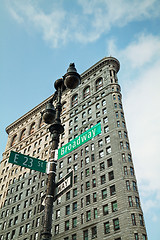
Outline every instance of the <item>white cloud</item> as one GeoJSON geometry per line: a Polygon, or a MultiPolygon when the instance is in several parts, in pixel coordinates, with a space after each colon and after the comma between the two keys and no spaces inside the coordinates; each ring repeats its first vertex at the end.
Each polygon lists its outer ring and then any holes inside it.
{"type": "Polygon", "coordinates": [[[160,13],[160,9],[156,5],[158,1],[156,0],[133,0],[135,1],[119,0],[115,1],[109,0],[82,0],[76,1],[72,4],[77,4],[74,11],[73,8],[65,10],[63,7],[62,2],[58,3],[53,2],[49,13],[44,11],[37,2],[29,1],[24,1],[16,0],[14,1],[8,0],[8,7],[11,14],[14,19],[19,23],[24,22],[25,27],[29,24],[29,28],[34,28],[42,34],[44,40],[48,43],[53,47],[56,47],[69,41],[75,41],[83,43],[93,42],[100,38],[103,33],[108,33],[113,26],[124,26],[130,22],[135,20],[139,20],[152,18],[156,16],[160,13]]]}
{"type": "Polygon", "coordinates": [[[160,83],[159,79],[160,73],[160,37],[143,34],[137,37],[136,41],[130,43],[125,49],[121,50],[117,49],[115,39],[111,39],[108,44],[108,52],[113,52],[115,56],[117,56],[123,66],[120,72],[121,76],[120,83],[121,81],[127,90],[124,95],[124,107],[127,124],[133,156],[133,160],[135,164],[136,175],[138,179],[141,194],[145,200],[144,203],[144,210],[148,211],[156,206],[160,199],[160,176],[159,172],[160,166],[160,153],[159,149],[160,139],[160,113],[159,109],[160,97],[159,91],[160,87],[160,83]]]}

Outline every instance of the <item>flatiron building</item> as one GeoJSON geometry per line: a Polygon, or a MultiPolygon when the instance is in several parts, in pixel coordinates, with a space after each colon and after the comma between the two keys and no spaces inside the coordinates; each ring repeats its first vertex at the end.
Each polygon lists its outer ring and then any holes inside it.
{"type": "MultiPolygon", "coordinates": [[[[59,147],[63,146],[98,123],[101,123],[101,133],[76,149],[58,160],[57,165],[57,182],[61,180],[66,174],[73,170],[73,186],[54,202],[54,207],[52,233],[52,239],[59,240],[88,240],[92,239],[121,240],[147,240],[147,235],[138,190],[130,146],[123,108],[122,99],[121,88],[119,84],[117,75],[120,67],[120,63],[116,58],[110,57],[105,57],[94,65],[81,74],[81,83],[78,88],[71,90],[64,90],[62,97],[62,106],[61,120],[65,130],[60,139],[59,147]]],[[[45,161],[49,161],[51,140],[47,125],[42,122],[40,113],[44,110],[46,103],[53,96],[51,96],[14,122],[6,128],[8,139],[6,147],[0,167],[0,240],[16,239],[21,240],[39,240],[43,222],[43,197],[45,196],[47,176],[46,174],[8,163],[9,156],[11,150],[40,159],[45,161]]]]}

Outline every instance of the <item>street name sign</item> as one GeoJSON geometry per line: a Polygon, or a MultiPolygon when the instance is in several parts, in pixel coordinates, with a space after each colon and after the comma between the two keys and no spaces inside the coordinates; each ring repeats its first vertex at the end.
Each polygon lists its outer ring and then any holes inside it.
{"type": "Polygon", "coordinates": [[[96,136],[101,133],[101,123],[99,123],[97,124],[91,128],[89,129],[85,132],[78,136],[74,139],[62,147],[58,149],[58,159],[62,158],[64,156],[77,148],[90,140],[96,136]]]}
{"type": "Polygon", "coordinates": [[[69,173],[63,178],[58,182],[57,181],[55,195],[55,199],[59,198],[59,197],[65,193],[68,189],[72,187],[73,181],[73,170],[69,173]]]}
{"type": "Polygon", "coordinates": [[[40,160],[36,158],[33,158],[27,155],[23,155],[23,154],[12,151],[11,151],[9,159],[9,163],[15,164],[20,166],[28,168],[34,170],[41,172],[46,173],[47,162],[40,160]]]}

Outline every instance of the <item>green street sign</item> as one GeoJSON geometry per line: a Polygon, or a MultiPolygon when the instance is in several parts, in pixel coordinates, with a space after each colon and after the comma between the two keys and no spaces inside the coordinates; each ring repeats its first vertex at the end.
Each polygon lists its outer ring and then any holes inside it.
{"type": "Polygon", "coordinates": [[[41,172],[46,173],[47,162],[34,158],[31,157],[27,155],[27,156],[20,153],[19,153],[12,151],[11,151],[9,159],[9,163],[15,164],[20,166],[28,168],[34,170],[41,172]]]}
{"type": "Polygon", "coordinates": [[[63,157],[67,154],[74,150],[85,143],[92,139],[94,137],[101,133],[101,123],[99,123],[97,124],[91,128],[74,139],[62,147],[58,149],[58,159],[62,158],[63,157]]]}

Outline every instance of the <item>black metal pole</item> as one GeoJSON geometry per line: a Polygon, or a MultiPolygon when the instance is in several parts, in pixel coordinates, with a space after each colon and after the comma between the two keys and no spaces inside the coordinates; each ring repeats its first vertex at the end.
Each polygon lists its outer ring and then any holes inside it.
{"type": "Polygon", "coordinates": [[[51,240],[52,234],[51,232],[52,228],[52,217],[53,211],[54,195],[56,183],[55,184],[56,170],[55,151],[57,148],[58,150],[59,141],[59,137],[62,132],[63,134],[64,129],[62,125],[61,124],[60,116],[62,109],[61,99],[62,91],[62,85],[59,85],[58,90],[57,102],[56,107],[56,114],[54,123],[49,127],[49,130],[51,134],[52,141],[50,157],[49,162],[50,160],[50,167],[48,177],[47,187],[45,203],[44,215],[43,224],[43,229],[41,235],[41,239],[44,240],[51,240]]]}
{"type": "Polygon", "coordinates": [[[51,240],[52,236],[51,229],[52,231],[52,223],[53,205],[55,194],[54,194],[56,186],[55,180],[56,174],[55,150],[58,149],[59,141],[59,137],[64,131],[64,129],[61,123],[60,115],[62,110],[61,98],[62,94],[62,93],[66,88],[71,89],[75,89],[80,83],[80,75],[78,74],[74,63],[70,63],[68,70],[67,68],[67,73],[61,78],[55,81],[54,85],[56,90],[57,90],[53,97],[54,98],[49,101],[45,111],[43,113],[43,118],[45,122],[45,123],[49,124],[53,123],[49,128],[49,130],[51,134],[52,141],[50,157],[49,161],[50,163],[50,168],[48,176],[47,188],[45,202],[44,216],[43,223],[43,227],[41,235],[41,240],[51,240]],[[56,103],[56,113],[52,103],[53,100],[57,100],[56,103]]]}

